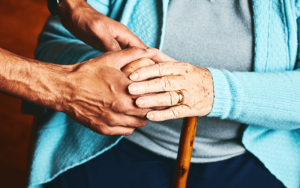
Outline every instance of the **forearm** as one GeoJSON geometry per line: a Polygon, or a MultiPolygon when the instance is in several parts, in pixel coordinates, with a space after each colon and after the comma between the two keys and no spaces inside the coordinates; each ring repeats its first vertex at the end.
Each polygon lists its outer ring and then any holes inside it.
{"type": "Polygon", "coordinates": [[[34,103],[40,105],[48,107],[57,110],[59,110],[61,103],[61,99],[64,91],[67,92],[63,86],[67,78],[66,72],[68,72],[71,67],[45,63],[31,59],[25,58],[9,52],[2,49],[0,49],[0,92],[6,93],[23,99],[34,103]]]}
{"type": "Polygon", "coordinates": [[[269,73],[241,72],[234,72],[222,71],[214,69],[209,69],[212,73],[214,84],[214,105],[212,111],[208,116],[213,117],[219,117],[222,119],[229,119],[243,123],[271,129],[293,129],[300,128],[300,102],[299,98],[300,94],[300,82],[299,84],[300,75],[300,71],[290,71],[269,73]]]}

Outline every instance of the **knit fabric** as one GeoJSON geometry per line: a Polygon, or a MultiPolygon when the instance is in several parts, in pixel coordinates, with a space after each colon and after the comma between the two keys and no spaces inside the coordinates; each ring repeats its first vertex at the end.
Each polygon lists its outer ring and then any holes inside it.
{"type": "Polygon", "coordinates": [[[161,34],[161,28],[163,16],[162,15],[162,3],[161,1],[151,0],[139,0],[135,6],[134,6],[132,14],[130,20],[133,20],[132,21],[128,23],[127,27],[139,38],[149,47],[159,48],[159,46],[158,46],[161,34]],[[142,27],[136,27],[136,26],[141,24],[145,25],[142,27]]]}
{"type": "MultiPolygon", "coordinates": [[[[178,61],[187,62],[193,65],[203,67],[211,66],[217,69],[224,69],[230,71],[253,71],[254,53],[254,37],[253,26],[252,3],[247,0],[219,0],[212,2],[208,0],[171,0],[168,7],[164,40],[162,52],[178,61]]],[[[241,123],[228,120],[222,120],[219,118],[198,117],[198,122],[191,163],[206,163],[219,161],[231,158],[247,152],[242,143],[242,137],[245,127],[241,123]]],[[[179,145],[179,139],[182,128],[182,119],[157,122],[148,121],[146,126],[135,130],[131,135],[124,138],[152,152],[167,158],[176,159],[179,145]]]]}
{"type": "Polygon", "coordinates": [[[210,69],[213,76],[214,82],[215,97],[213,110],[208,116],[230,119],[252,125],[247,128],[243,136],[243,143],[248,150],[258,157],[271,172],[288,187],[295,188],[300,188],[300,132],[299,128],[300,122],[300,95],[299,91],[300,84],[299,80],[300,72],[294,71],[284,71],[294,69],[296,60],[297,39],[295,35],[295,22],[294,15],[289,15],[289,10],[285,10],[284,7],[290,7],[290,2],[264,1],[253,1],[254,16],[255,46],[255,64],[254,69],[256,73],[231,73],[227,71],[223,71],[210,69]],[[281,129],[291,129],[289,130],[279,130],[281,129]]]}
{"type": "MultiPolygon", "coordinates": [[[[246,148],[257,156],[275,176],[289,188],[300,188],[300,141],[299,137],[300,119],[300,81],[300,72],[292,70],[299,65],[297,58],[297,20],[299,13],[299,7],[295,7],[295,2],[291,0],[273,0],[267,1],[253,0],[255,43],[255,73],[239,73],[210,69],[213,77],[215,92],[213,111],[208,116],[230,119],[252,125],[248,127],[244,133],[243,142],[246,148]]],[[[42,187],[43,183],[50,181],[59,174],[104,152],[115,145],[121,137],[99,135],[78,124],[62,113],[44,109],[33,134],[35,143],[31,168],[29,187],[42,187]]],[[[81,42],[68,32],[60,23],[58,17],[51,16],[39,38],[39,43],[36,53],[36,58],[43,61],[64,64],[70,64],[82,61],[101,55],[99,51],[95,50],[81,42]]],[[[161,25],[159,19],[158,8],[153,11],[148,10],[151,14],[146,19],[142,19],[135,24],[130,25],[134,9],[138,6],[143,6],[145,10],[153,6],[154,0],[144,0],[141,4],[137,5],[138,0],[127,1],[123,0],[110,1],[106,0],[87,0],[91,5],[103,13],[119,20],[124,24],[130,26],[138,36],[147,38],[142,40],[151,45],[158,46],[162,49],[166,13],[168,0],[162,0],[163,17],[161,25]],[[158,25],[160,27],[153,27],[154,31],[148,31],[142,34],[148,21],[158,25]],[[159,44],[152,42],[159,40],[159,44]]]]}

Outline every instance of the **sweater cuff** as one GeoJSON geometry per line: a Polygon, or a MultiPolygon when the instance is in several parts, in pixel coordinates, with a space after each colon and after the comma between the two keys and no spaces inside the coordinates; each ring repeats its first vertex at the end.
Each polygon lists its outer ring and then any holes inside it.
{"type": "Polygon", "coordinates": [[[211,68],[207,68],[210,72],[212,76],[213,80],[214,90],[214,98],[213,107],[211,111],[207,116],[208,117],[218,117],[222,119],[224,119],[228,117],[231,110],[232,104],[232,95],[230,91],[230,87],[225,75],[221,70],[211,68]]]}

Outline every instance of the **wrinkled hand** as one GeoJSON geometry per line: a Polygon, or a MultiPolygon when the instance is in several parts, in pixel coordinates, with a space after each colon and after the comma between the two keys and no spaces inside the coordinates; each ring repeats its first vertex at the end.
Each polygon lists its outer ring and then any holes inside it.
{"type": "Polygon", "coordinates": [[[170,108],[162,110],[155,110],[148,113],[147,118],[153,121],[161,121],[186,117],[199,116],[203,116],[209,114],[213,106],[214,93],[213,92],[213,81],[210,73],[206,68],[199,67],[183,62],[163,62],[156,64],[141,68],[130,75],[131,80],[140,82],[132,83],[129,87],[130,94],[139,95],[149,93],[164,92],[149,96],[145,96],[139,97],[136,101],[136,105],[142,108],[150,108],[162,106],[169,106],[170,108]],[[176,106],[179,100],[179,96],[175,91],[180,89],[183,94],[183,101],[181,105],[176,106]]]}
{"type": "Polygon", "coordinates": [[[83,0],[62,0],[58,5],[58,14],[63,25],[67,29],[75,36],[82,41],[96,49],[103,51],[116,51],[130,47],[137,46],[135,47],[146,48],[146,45],[136,36],[124,25],[110,18],[99,12],[92,7],[83,0]]]}
{"type": "Polygon", "coordinates": [[[61,98],[54,109],[64,112],[74,120],[98,133],[106,135],[130,135],[136,127],[142,127],[146,124],[146,120],[145,116],[149,109],[141,109],[136,106],[132,97],[128,92],[127,88],[132,82],[127,75],[121,72],[121,68],[130,62],[134,61],[141,58],[148,58],[157,61],[161,61],[159,51],[154,49],[141,49],[134,47],[116,52],[108,52],[96,58],[80,63],[73,65],[72,70],[65,74],[65,82],[59,83],[55,86],[55,89],[60,88],[62,90],[57,92],[61,98]]]}

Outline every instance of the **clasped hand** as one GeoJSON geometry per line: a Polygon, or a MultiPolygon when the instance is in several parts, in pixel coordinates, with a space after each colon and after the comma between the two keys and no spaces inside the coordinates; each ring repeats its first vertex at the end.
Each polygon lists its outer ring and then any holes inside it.
{"type": "Polygon", "coordinates": [[[213,103],[213,84],[210,72],[206,69],[201,67],[197,67],[184,62],[178,62],[164,54],[158,50],[150,48],[144,49],[134,47],[116,52],[108,52],[96,58],[80,63],[72,65],[72,69],[67,71],[62,77],[63,81],[58,83],[54,86],[55,90],[63,91],[58,98],[51,108],[64,112],[76,121],[100,134],[109,135],[129,135],[137,128],[145,126],[147,118],[152,121],[161,121],[185,117],[206,115],[211,111],[213,103]],[[181,90],[183,96],[183,100],[181,105],[176,106],[178,98],[177,90],[181,90]]]}
{"type": "Polygon", "coordinates": [[[133,132],[135,128],[145,126],[146,122],[146,114],[152,109],[146,108],[139,108],[134,104],[134,100],[138,95],[133,96],[128,93],[127,86],[134,82],[129,79],[130,74],[141,67],[156,64],[153,62],[160,62],[170,60],[169,58],[158,50],[150,48],[146,49],[133,47],[115,52],[107,52],[96,58],[80,63],[63,67],[62,75],[58,75],[59,81],[55,80],[54,85],[48,86],[52,92],[52,94],[58,96],[48,107],[65,113],[74,120],[83,125],[98,133],[106,135],[129,135],[133,132]]]}
{"type": "Polygon", "coordinates": [[[165,107],[164,109],[151,111],[147,114],[147,118],[152,121],[161,121],[186,117],[199,116],[204,116],[210,113],[213,106],[214,93],[212,76],[208,70],[204,68],[195,66],[185,62],[176,62],[162,62],[138,69],[130,75],[130,79],[136,82],[129,85],[129,94],[136,95],[148,94],[148,95],[137,98],[136,105],[141,108],[165,107]],[[179,96],[175,91],[180,90],[183,95],[183,100],[181,104],[177,106],[179,100],[179,96]]]}
{"type": "Polygon", "coordinates": [[[115,52],[109,52],[99,57],[76,65],[71,75],[74,75],[71,79],[76,81],[69,83],[65,90],[70,92],[62,100],[62,105],[56,102],[52,108],[64,112],[76,121],[101,134],[110,135],[130,135],[136,127],[143,127],[146,123],[146,113],[148,119],[154,121],[160,121],[192,116],[202,116],[206,115],[211,111],[213,103],[213,84],[211,74],[207,69],[199,67],[183,62],[178,62],[159,51],[154,49],[142,50],[147,46],[124,25],[102,14],[94,9],[84,1],[70,1],[66,0],[59,4],[58,11],[63,25],[78,38],[95,48],[106,51],[117,51],[115,52]],[[175,91],[180,90],[183,95],[183,100],[181,104],[176,106],[179,96],[175,91]],[[141,47],[139,48],[130,48],[119,52],[119,50],[133,46],[141,47]],[[128,84],[129,86],[130,95],[127,90],[128,84]],[[131,80],[128,79],[129,75],[131,80]]]}

